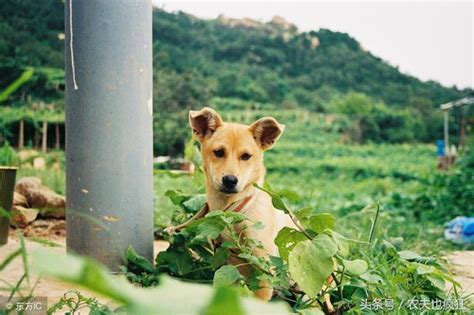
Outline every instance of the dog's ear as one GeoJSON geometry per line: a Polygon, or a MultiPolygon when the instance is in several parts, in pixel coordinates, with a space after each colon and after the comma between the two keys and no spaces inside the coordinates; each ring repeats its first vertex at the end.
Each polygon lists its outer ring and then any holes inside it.
{"type": "Polygon", "coordinates": [[[211,108],[206,107],[201,110],[197,111],[189,111],[189,122],[193,130],[193,134],[197,140],[201,142],[212,135],[218,127],[222,126],[223,122],[221,118],[216,111],[211,108]]]}
{"type": "Polygon", "coordinates": [[[250,126],[250,130],[252,133],[255,140],[262,150],[267,150],[271,148],[279,138],[285,129],[284,125],[280,124],[272,117],[265,117],[260,119],[255,122],[250,126]]]}

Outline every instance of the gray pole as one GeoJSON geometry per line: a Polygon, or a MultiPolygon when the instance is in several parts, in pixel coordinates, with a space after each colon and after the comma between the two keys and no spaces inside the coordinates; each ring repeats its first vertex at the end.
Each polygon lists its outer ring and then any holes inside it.
{"type": "Polygon", "coordinates": [[[66,0],[65,13],[66,39],[65,43],[66,77],[66,161],[67,215],[67,250],[90,256],[114,270],[121,264],[125,250],[130,244],[140,254],[151,260],[153,253],[152,103],[152,9],[151,0],[66,0]]]}
{"type": "Polygon", "coordinates": [[[445,155],[448,156],[449,154],[449,131],[448,127],[449,117],[449,112],[450,111],[446,110],[444,112],[444,132],[445,150],[445,155]]]}

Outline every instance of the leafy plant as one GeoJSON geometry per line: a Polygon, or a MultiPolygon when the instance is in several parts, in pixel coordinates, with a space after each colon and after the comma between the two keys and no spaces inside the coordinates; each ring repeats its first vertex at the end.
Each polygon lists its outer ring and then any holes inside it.
{"type": "Polygon", "coordinates": [[[102,304],[95,298],[88,298],[84,296],[77,290],[73,290],[66,292],[60,300],[49,308],[47,312],[48,315],[55,314],[58,312],[64,312],[69,315],[80,314],[85,310],[89,310],[89,314],[94,315],[102,315],[109,314],[112,312],[107,306],[102,304]]]}
{"type": "Polygon", "coordinates": [[[0,147],[0,166],[14,166],[19,164],[19,159],[16,154],[14,150],[7,141],[6,141],[2,147],[0,147]]]}
{"type": "Polygon", "coordinates": [[[253,254],[261,245],[258,241],[244,238],[233,228],[237,224],[244,225],[244,228],[262,228],[259,222],[249,222],[241,213],[214,211],[190,224],[178,233],[169,236],[170,245],[167,250],[158,254],[155,267],[131,250],[127,251],[128,265],[126,270],[128,277],[144,285],[156,285],[150,279],[158,279],[163,272],[186,281],[208,283],[212,282],[216,288],[237,285],[245,292],[259,290],[259,281],[265,281],[273,287],[278,298],[287,301],[294,311],[302,312],[316,308],[327,312],[331,311],[325,301],[325,296],[329,295],[332,303],[337,310],[358,312],[361,301],[371,299],[392,298],[395,303],[402,303],[408,297],[427,297],[431,300],[444,300],[451,294],[457,295],[458,284],[449,274],[442,261],[432,257],[425,257],[409,251],[399,251],[390,242],[379,239],[375,234],[380,207],[376,205],[361,212],[365,216],[372,213],[371,227],[365,240],[354,240],[334,231],[336,220],[330,213],[319,213],[308,207],[294,211],[290,209],[280,195],[266,188],[258,187],[272,196],[273,206],[289,215],[297,225],[298,229],[283,228],[274,241],[278,248],[280,257],[270,256],[268,261],[253,254]],[[455,293],[445,293],[444,281],[451,282],[455,293]],[[219,236],[224,233],[227,239],[222,243],[218,242],[219,236]]]}

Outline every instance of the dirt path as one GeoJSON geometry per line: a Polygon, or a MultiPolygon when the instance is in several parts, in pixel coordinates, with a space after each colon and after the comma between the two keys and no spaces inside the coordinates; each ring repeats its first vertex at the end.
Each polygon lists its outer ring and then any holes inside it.
{"type": "Polygon", "coordinates": [[[470,294],[474,294],[474,251],[456,251],[447,256],[449,261],[450,261],[452,269],[455,275],[456,280],[461,284],[463,293],[467,295],[470,294]]]}

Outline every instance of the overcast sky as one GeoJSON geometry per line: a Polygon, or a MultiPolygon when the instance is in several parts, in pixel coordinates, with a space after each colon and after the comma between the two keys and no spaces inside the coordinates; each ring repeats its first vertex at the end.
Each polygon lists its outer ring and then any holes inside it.
{"type": "Polygon", "coordinates": [[[473,59],[474,48],[473,31],[473,20],[474,10],[473,1],[456,2],[452,1],[433,2],[429,1],[399,1],[395,2],[385,1],[372,2],[348,1],[314,1],[310,2],[276,1],[257,2],[253,1],[219,1],[207,2],[190,0],[186,1],[163,1],[153,0],[154,4],[170,12],[180,10],[204,18],[215,18],[220,14],[237,18],[248,17],[262,21],[268,21],[275,15],[281,16],[293,23],[302,31],[316,30],[320,28],[324,28],[348,33],[360,42],[363,47],[390,63],[399,67],[402,72],[411,74],[423,80],[433,79],[447,86],[474,87],[473,74],[474,70],[473,59]]]}

